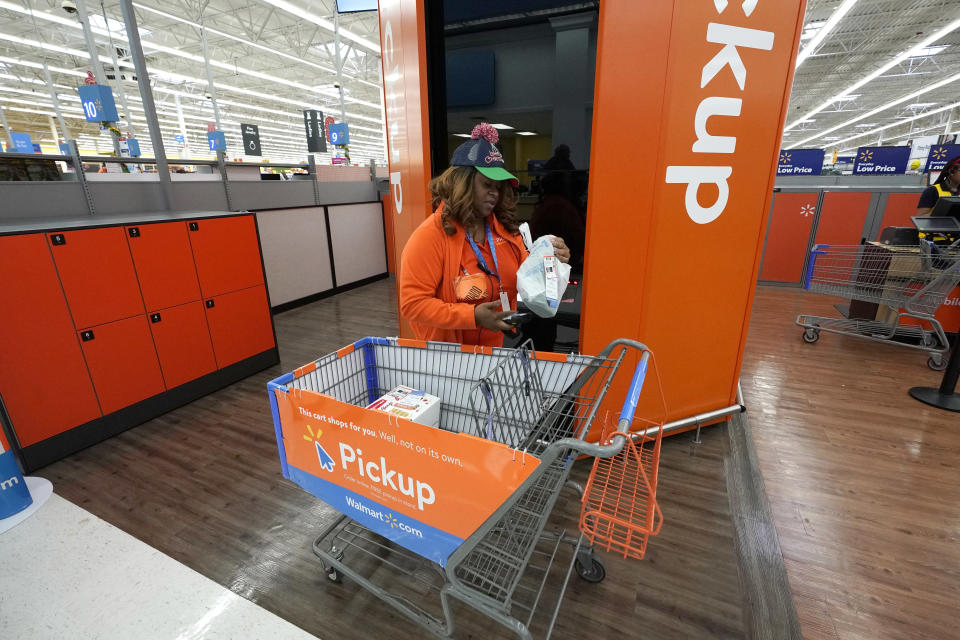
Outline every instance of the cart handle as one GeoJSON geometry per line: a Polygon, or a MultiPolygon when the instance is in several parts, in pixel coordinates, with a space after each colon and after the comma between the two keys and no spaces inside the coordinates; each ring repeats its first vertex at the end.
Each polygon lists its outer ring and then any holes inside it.
{"type": "Polygon", "coordinates": [[[804,275],[803,287],[805,290],[809,290],[814,268],[818,255],[826,255],[827,252],[822,249],[828,249],[831,245],[824,244],[814,245],[814,246],[810,253],[810,259],[808,263],[806,272],[804,275]]]}
{"type": "MultiPolygon", "coordinates": [[[[626,339],[619,339],[610,343],[601,353],[599,357],[608,357],[616,346],[631,347],[642,351],[640,359],[634,372],[632,380],[620,414],[617,432],[624,434],[629,434],[629,428],[633,421],[636,408],[646,375],[650,357],[650,351],[647,346],[637,341],[626,339]]],[[[582,440],[574,438],[565,438],[557,442],[557,446],[574,449],[580,453],[594,457],[607,458],[618,454],[624,446],[626,438],[617,438],[609,445],[587,443],[582,440]]]]}

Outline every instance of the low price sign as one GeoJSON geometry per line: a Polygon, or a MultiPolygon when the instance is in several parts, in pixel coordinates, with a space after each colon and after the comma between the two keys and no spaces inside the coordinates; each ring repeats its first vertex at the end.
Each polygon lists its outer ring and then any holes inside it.
{"type": "Polygon", "coordinates": [[[954,144],[945,144],[941,145],[933,145],[930,150],[926,164],[925,172],[941,171],[950,160],[960,155],[960,145],[954,144]]]}
{"type": "Polygon", "coordinates": [[[821,175],[825,154],[824,149],[795,149],[793,150],[781,150],[778,162],[777,175],[821,175]]]}
{"type": "Polygon", "coordinates": [[[853,169],[853,175],[892,175],[905,174],[911,151],[911,147],[907,146],[899,147],[859,147],[853,169]]]}

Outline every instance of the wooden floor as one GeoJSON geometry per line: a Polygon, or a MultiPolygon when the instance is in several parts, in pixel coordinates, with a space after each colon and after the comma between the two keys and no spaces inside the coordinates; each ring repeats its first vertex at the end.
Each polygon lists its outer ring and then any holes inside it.
{"type": "Polygon", "coordinates": [[[804,636],[807,640],[960,639],[960,415],[921,405],[906,394],[911,385],[939,386],[940,375],[927,369],[923,353],[845,336],[823,334],[814,346],[801,342],[801,329],[792,325],[799,312],[838,317],[832,305],[838,301],[797,290],[760,287],[756,297],[742,373],[742,386],[760,463],[804,636]]]}
{"type": "MultiPolygon", "coordinates": [[[[335,515],[325,505],[281,477],[265,382],[365,335],[397,334],[393,281],[383,281],[276,316],[282,364],[47,467],[36,474],[52,479],[57,492],[147,543],[320,638],[420,638],[428,635],[354,584],[330,584],[310,548],[317,530],[335,515]]],[[[571,639],[584,637],[665,639],[743,638],[747,627],[724,470],[729,448],[726,426],[704,430],[702,444],[693,445],[689,433],[664,442],[658,493],[666,519],[661,535],[651,541],[646,558],[639,562],[606,557],[607,579],[599,585],[572,578],[553,638],[571,639]]],[[[466,615],[458,628],[456,638],[511,637],[502,629],[475,615],[466,615]]],[[[566,493],[554,524],[576,528],[576,506],[566,493]]],[[[821,515],[813,526],[826,527],[821,515]]],[[[574,470],[583,479],[585,467],[574,470]]]]}

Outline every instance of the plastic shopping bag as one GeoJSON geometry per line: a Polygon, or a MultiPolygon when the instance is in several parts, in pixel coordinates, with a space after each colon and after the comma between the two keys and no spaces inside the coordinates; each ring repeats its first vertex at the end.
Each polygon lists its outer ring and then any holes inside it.
{"type": "Polygon", "coordinates": [[[548,318],[556,315],[559,303],[569,281],[570,265],[559,261],[555,256],[552,242],[553,236],[543,236],[531,243],[529,232],[523,224],[521,231],[530,253],[521,265],[517,274],[517,286],[519,295],[525,305],[538,316],[548,318]]]}

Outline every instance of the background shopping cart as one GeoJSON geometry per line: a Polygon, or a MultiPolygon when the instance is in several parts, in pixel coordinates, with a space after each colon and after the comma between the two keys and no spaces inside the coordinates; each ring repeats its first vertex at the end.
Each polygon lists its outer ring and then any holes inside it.
{"type": "Polygon", "coordinates": [[[897,247],[870,245],[816,245],[811,252],[803,287],[809,291],[877,305],[877,314],[872,318],[857,318],[853,312],[849,318],[833,318],[800,314],[795,323],[804,328],[803,339],[810,344],[818,341],[821,331],[850,335],[922,350],[929,353],[928,365],[938,371],[945,366],[944,352],[950,347],[944,330],[934,314],[960,280],[960,251],[956,247],[940,248],[922,241],[919,246],[897,247]]]}

